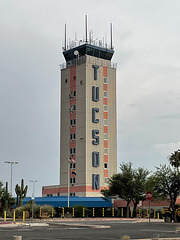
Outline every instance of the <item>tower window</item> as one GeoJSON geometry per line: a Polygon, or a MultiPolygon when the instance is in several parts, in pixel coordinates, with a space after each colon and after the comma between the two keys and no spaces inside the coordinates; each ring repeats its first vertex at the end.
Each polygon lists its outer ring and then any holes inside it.
{"type": "Polygon", "coordinates": [[[107,78],[104,78],[104,83],[108,84],[107,83],[107,78]]]}
{"type": "Polygon", "coordinates": [[[80,82],[81,86],[83,83],[82,79],[80,82]]]}
{"type": "Polygon", "coordinates": [[[104,97],[108,98],[107,97],[107,91],[104,91],[104,97]]]}
{"type": "Polygon", "coordinates": [[[104,163],[104,169],[107,169],[108,168],[108,164],[106,163],[104,163]]]}
{"type": "Polygon", "coordinates": [[[76,110],[76,105],[73,105],[72,109],[75,110],[76,110]]]}
{"type": "Polygon", "coordinates": [[[65,79],[65,83],[69,82],[67,81],[69,80],[65,79]]]}
{"type": "Polygon", "coordinates": [[[104,148],[104,154],[107,155],[108,153],[108,149],[106,148],[104,148]]]}
{"type": "Polygon", "coordinates": [[[105,109],[103,110],[107,112],[108,111],[107,106],[108,105],[104,105],[103,107],[105,109]]]}
{"type": "Polygon", "coordinates": [[[108,120],[106,119],[104,119],[104,126],[107,126],[108,124],[108,120]]]}
{"type": "Polygon", "coordinates": [[[70,153],[71,155],[76,153],[76,148],[70,148],[70,153]]]}
{"type": "Polygon", "coordinates": [[[70,169],[75,169],[76,168],[76,164],[74,163],[70,163],[70,169]]]}
{"type": "Polygon", "coordinates": [[[76,95],[76,91],[73,91],[72,93],[74,98],[76,95]]]}
{"type": "Polygon", "coordinates": [[[72,134],[70,134],[70,140],[75,140],[76,138],[76,134],[74,133],[72,134]]]}
{"type": "Polygon", "coordinates": [[[104,133],[104,139],[107,140],[108,138],[108,133],[104,133]]]}
{"type": "Polygon", "coordinates": [[[76,182],[75,179],[76,178],[70,178],[70,183],[73,184],[76,182]]]}
{"type": "Polygon", "coordinates": [[[70,126],[72,126],[76,125],[76,119],[71,119],[70,122],[70,126]]]}
{"type": "Polygon", "coordinates": [[[70,196],[75,196],[75,193],[70,193],[70,196]]]}
{"type": "Polygon", "coordinates": [[[76,76],[74,76],[73,79],[76,80],[76,76]]]}
{"type": "Polygon", "coordinates": [[[108,183],[108,178],[106,176],[104,179],[104,183],[108,184],[106,183],[108,183]]]}

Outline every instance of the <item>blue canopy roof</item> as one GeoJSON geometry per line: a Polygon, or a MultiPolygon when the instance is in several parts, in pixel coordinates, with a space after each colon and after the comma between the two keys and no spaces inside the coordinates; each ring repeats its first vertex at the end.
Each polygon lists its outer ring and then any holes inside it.
{"type": "MultiPolygon", "coordinates": [[[[113,207],[113,205],[111,199],[105,200],[100,197],[84,197],[70,196],[69,199],[69,206],[72,207],[78,205],[82,205],[86,207],[113,207]]],[[[45,197],[39,197],[35,198],[35,201],[37,205],[50,205],[54,207],[67,207],[68,203],[67,205],[68,197],[66,196],[49,196],[45,197]]],[[[29,201],[32,199],[29,197],[28,197],[23,200],[23,205],[24,205],[29,201]]]]}

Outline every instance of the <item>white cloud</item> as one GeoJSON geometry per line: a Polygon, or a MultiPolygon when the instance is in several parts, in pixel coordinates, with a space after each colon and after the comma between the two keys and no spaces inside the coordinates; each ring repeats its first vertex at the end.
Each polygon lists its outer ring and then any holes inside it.
{"type": "Polygon", "coordinates": [[[166,153],[168,157],[172,152],[179,150],[177,149],[180,149],[180,141],[178,142],[174,142],[173,144],[173,142],[165,144],[161,143],[162,144],[154,144],[153,147],[159,151],[164,154],[166,153]]]}

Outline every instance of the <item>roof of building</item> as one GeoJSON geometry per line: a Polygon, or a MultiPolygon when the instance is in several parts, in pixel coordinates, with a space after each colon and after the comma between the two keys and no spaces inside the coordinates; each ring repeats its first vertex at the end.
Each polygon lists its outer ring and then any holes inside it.
{"type": "Polygon", "coordinates": [[[86,44],[81,45],[67,50],[63,52],[63,54],[67,62],[68,61],[73,60],[82,56],[87,55],[88,55],[100,58],[107,60],[111,60],[112,57],[114,53],[114,50],[112,49],[110,49],[86,43],[86,44]],[[73,53],[75,53],[75,50],[78,54],[77,56],[73,53]]]}
{"type": "MultiPolygon", "coordinates": [[[[153,207],[168,207],[170,205],[170,201],[166,200],[160,200],[162,201],[158,200],[160,201],[153,199],[155,200],[150,201],[150,206],[153,207]]],[[[125,207],[127,206],[127,202],[124,200],[123,200],[117,199],[119,200],[114,200],[114,207],[125,207]]],[[[149,201],[147,200],[143,200],[145,201],[140,201],[142,202],[138,204],[138,207],[147,208],[149,207],[149,201]]],[[[131,201],[129,206],[132,207],[134,206],[133,202],[131,201]]]]}
{"type": "MultiPolygon", "coordinates": [[[[87,207],[112,207],[113,205],[111,199],[104,200],[103,198],[99,197],[84,197],[70,196],[69,199],[69,206],[72,207],[77,205],[81,205],[87,207]]],[[[46,197],[39,197],[35,198],[35,200],[36,204],[41,205],[50,205],[54,207],[67,207],[68,203],[67,205],[68,197],[66,196],[48,196],[46,197]]],[[[23,200],[23,202],[24,206],[27,202],[31,200],[31,199],[32,198],[28,197],[23,200]]]]}

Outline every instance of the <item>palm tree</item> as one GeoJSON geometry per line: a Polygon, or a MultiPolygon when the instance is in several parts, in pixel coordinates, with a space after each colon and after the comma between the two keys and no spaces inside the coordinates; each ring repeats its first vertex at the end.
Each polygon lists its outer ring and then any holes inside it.
{"type": "Polygon", "coordinates": [[[175,167],[177,169],[177,173],[178,172],[180,165],[180,150],[177,150],[176,152],[175,150],[173,154],[172,152],[169,158],[169,163],[170,161],[171,166],[175,167]]]}

